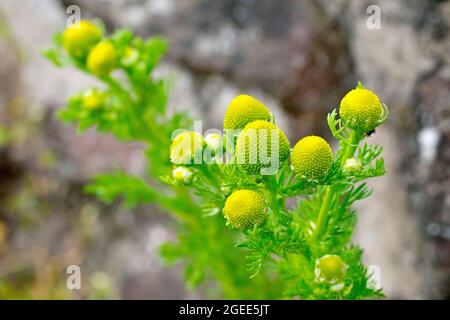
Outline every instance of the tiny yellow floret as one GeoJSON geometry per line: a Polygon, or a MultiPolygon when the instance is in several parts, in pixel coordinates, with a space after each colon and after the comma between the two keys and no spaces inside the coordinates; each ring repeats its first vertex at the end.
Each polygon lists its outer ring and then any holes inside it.
{"type": "Polygon", "coordinates": [[[116,50],[113,45],[109,42],[105,41],[100,43],[93,47],[89,53],[87,60],[87,67],[89,71],[95,75],[100,76],[105,76],[109,74],[116,66],[116,62],[117,58],[116,50]]]}
{"type": "Polygon", "coordinates": [[[282,163],[288,159],[290,152],[290,144],[284,133],[275,125],[267,121],[257,120],[246,125],[238,137],[236,144],[235,160],[237,164],[242,165],[247,172],[253,174],[266,174],[260,170],[265,169],[275,171],[280,167],[282,163]]]}
{"type": "Polygon", "coordinates": [[[271,115],[269,109],[262,103],[258,100],[248,95],[237,95],[231,102],[226,111],[224,118],[224,129],[229,129],[234,130],[243,129],[247,124],[256,120],[261,120],[270,121],[271,115]]]}
{"type": "Polygon", "coordinates": [[[300,175],[310,179],[316,179],[321,177],[326,174],[331,167],[334,159],[330,145],[322,138],[317,136],[308,136],[303,138],[294,146],[291,157],[291,163],[294,168],[294,172],[298,175],[300,175]]]}
{"type": "Polygon", "coordinates": [[[72,56],[76,58],[85,58],[91,48],[100,41],[102,36],[102,32],[99,27],[89,21],[83,20],[78,23],[76,23],[67,28],[63,33],[63,46],[68,53],[72,56]]]}
{"type": "Polygon", "coordinates": [[[240,229],[247,229],[259,224],[262,223],[267,214],[267,206],[264,198],[255,191],[244,189],[233,192],[227,199],[224,208],[224,214],[229,224],[234,227],[240,229]]]}
{"type": "Polygon", "coordinates": [[[349,127],[355,130],[360,130],[365,133],[372,130],[378,125],[383,115],[383,107],[378,97],[372,91],[362,88],[356,88],[347,93],[342,100],[340,106],[340,116],[343,122],[349,127]]]}

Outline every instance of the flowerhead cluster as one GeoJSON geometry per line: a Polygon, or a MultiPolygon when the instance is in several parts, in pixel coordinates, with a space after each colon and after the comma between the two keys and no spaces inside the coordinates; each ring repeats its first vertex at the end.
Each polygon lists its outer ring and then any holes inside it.
{"type": "Polygon", "coordinates": [[[106,40],[102,40],[102,30],[96,25],[89,21],[83,20],[72,25],[65,30],[63,34],[63,46],[69,55],[80,63],[85,65],[86,69],[93,74],[102,77],[106,76],[117,67],[117,54],[116,49],[112,42],[106,40]]]}
{"type": "Polygon", "coordinates": [[[330,147],[324,139],[314,136],[304,138],[297,143],[291,155],[290,143],[283,131],[272,122],[270,110],[256,99],[247,95],[239,95],[232,100],[225,113],[224,120],[224,137],[217,133],[208,134],[204,137],[198,132],[183,133],[175,137],[171,146],[170,156],[173,163],[178,165],[191,164],[195,157],[195,164],[200,164],[205,160],[214,159],[213,163],[226,163],[239,165],[250,175],[274,175],[279,169],[290,157],[295,173],[300,177],[311,179],[316,179],[325,175],[332,165],[334,158],[330,147]]]}

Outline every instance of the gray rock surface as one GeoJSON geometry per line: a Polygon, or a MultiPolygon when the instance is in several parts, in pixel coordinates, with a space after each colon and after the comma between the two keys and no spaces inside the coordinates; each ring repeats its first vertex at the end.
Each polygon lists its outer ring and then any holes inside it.
{"type": "MultiPolygon", "coordinates": [[[[390,262],[403,270],[404,279],[397,281],[417,287],[417,297],[437,297],[448,294],[448,267],[449,243],[444,231],[448,228],[449,207],[447,199],[449,194],[448,150],[450,146],[448,141],[450,100],[450,88],[448,84],[448,47],[450,43],[449,24],[449,1],[373,1],[369,4],[379,6],[381,14],[381,29],[371,29],[366,26],[370,15],[366,11],[368,4],[360,1],[336,1],[332,6],[328,2],[320,1],[327,12],[337,18],[347,31],[352,55],[354,60],[356,77],[362,80],[365,85],[375,90],[390,107],[391,115],[386,133],[377,138],[385,148],[385,155],[393,170],[384,179],[396,178],[377,187],[375,194],[368,206],[379,204],[388,205],[384,210],[379,210],[380,222],[385,221],[387,225],[396,224],[403,226],[390,231],[384,230],[378,239],[386,243],[381,250],[379,241],[374,241],[371,245],[388,255],[390,248],[402,253],[403,244],[396,247],[399,238],[408,239],[408,235],[415,235],[407,243],[411,251],[417,252],[401,262],[393,255],[382,260],[382,264],[390,262]],[[428,231],[430,224],[440,230],[430,239],[428,231]],[[393,193],[386,193],[378,198],[379,192],[391,189],[393,193]],[[399,232],[405,233],[400,237],[399,232]]],[[[392,286],[392,296],[403,297],[401,286],[392,286]]],[[[374,222],[370,216],[365,214],[360,226],[374,222]]],[[[361,241],[365,242],[363,231],[359,231],[361,241]]]]}

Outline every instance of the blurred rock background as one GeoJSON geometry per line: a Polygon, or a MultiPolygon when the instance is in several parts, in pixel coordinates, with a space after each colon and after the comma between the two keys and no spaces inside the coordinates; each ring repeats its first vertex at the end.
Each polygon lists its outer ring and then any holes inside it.
{"type": "Polygon", "coordinates": [[[172,237],[170,218],[153,207],[141,207],[131,212],[117,204],[106,206],[83,194],[82,187],[94,173],[121,167],[138,175],[144,168],[140,145],[124,145],[91,131],[81,137],[55,119],[54,114],[70,94],[87,87],[93,80],[73,70],[57,70],[40,56],[40,51],[50,44],[53,33],[65,27],[67,6],[75,4],[81,7],[82,18],[100,17],[109,29],[128,26],[143,36],[160,35],[168,38],[171,46],[169,54],[158,72],[175,80],[170,102],[171,108],[186,109],[195,117],[206,118],[208,127],[221,128],[221,118],[229,102],[237,93],[246,92],[257,96],[271,108],[292,142],[307,134],[321,134],[330,138],[324,119],[329,111],[338,105],[344,93],[360,80],[390,106],[391,120],[368,140],[384,145],[388,175],[373,181],[374,195],[359,205],[360,222],[354,239],[365,248],[365,262],[380,267],[382,284],[388,297],[401,299],[450,298],[450,1],[402,0],[389,1],[323,0],[147,0],[60,1],[54,0],[0,0],[0,297],[55,298],[193,298],[201,296],[184,289],[179,269],[165,269],[157,255],[158,244],[172,237]],[[82,272],[82,291],[66,290],[66,266],[80,264],[82,272]],[[380,28],[371,28],[378,9],[380,14],[380,28]]]}

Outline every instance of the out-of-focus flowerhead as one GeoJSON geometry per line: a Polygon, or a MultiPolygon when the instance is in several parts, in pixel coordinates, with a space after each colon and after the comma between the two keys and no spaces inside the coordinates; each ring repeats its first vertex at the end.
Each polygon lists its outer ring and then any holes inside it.
{"type": "Polygon", "coordinates": [[[181,166],[177,166],[179,167],[174,168],[172,172],[172,175],[175,181],[176,181],[183,184],[188,184],[192,182],[193,178],[193,173],[191,169],[181,166]]]}
{"type": "Polygon", "coordinates": [[[82,101],[83,103],[83,107],[89,110],[93,110],[101,108],[105,104],[106,98],[105,94],[101,91],[97,89],[88,89],[88,90],[84,92],[82,101]]]}
{"type": "Polygon", "coordinates": [[[102,37],[102,32],[100,28],[96,25],[89,21],[83,20],[78,23],[76,23],[67,28],[63,33],[63,46],[68,53],[72,56],[80,59],[85,58],[88,53],[92,47],[100,41],[102,37]]]}
{"type": "Polygon", "coordinates": [[[109,74],[116,67],[117,59],[117,55],[115,47],[108,41],[104,41],[99,43],[94,47],[90,50],[87,60],[87,67],[89,71],[95,75],[100,76],[105,76],[109,74]]]}
{"type": "Polygon", "coordinates": [[[203,148],[204,140],[202,135],[196,132],[192,131],[186,131],[177,135],[173,140],[170,147],[170,158],[172,163],[180,165],[183,164],[191,164],[195,157],[202,157],[202,152],[203,148]]]}
{"type": "Polygon", "coordinates": [[[129,66],[134,64],[139,58],[139,51],[136,49],[131,47],[127,47],[122,58],[122,64],[125,66],[129,66]]]}

